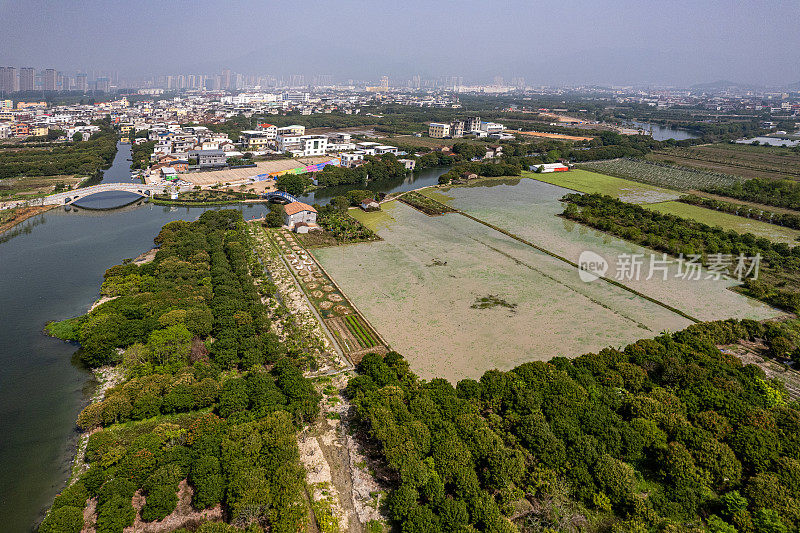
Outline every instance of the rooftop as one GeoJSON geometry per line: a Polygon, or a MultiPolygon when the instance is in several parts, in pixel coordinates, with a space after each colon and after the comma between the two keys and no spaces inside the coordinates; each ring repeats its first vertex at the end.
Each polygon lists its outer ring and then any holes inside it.
{"type": "Polygon", "coordinates": [[[305,211],[317,212],[315,208],[309,205],[302,202],[292,202],[285,205],[284,209],[287,215],[293,215],[300,212],[305,211]]]}

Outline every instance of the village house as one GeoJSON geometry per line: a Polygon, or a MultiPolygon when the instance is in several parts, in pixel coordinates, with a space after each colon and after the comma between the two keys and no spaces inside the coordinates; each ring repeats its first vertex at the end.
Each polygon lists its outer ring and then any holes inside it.
{"type": "Polygon", "coordinates": [[[304,233],[313,228],[317,227],[316,223],[317,213],[315,208],[302,202],[292,202],[284,206],[284,225],[293,230],[304,233]]]}

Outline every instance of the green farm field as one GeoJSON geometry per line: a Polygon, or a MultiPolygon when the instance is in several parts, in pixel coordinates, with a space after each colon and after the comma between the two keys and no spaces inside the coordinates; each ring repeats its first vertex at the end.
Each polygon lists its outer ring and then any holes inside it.
{"type": "Polygon", "coordinates": [[[356,207],[348,209],[348,214],[352,217],[371,230],[376,232],[385,227],[393,221],[391,214],[397,202],[395,201],[389,201],[381,204],[381,210],[368,212],[356,207]]]}
{"type": "Polygon", "coordinates": [[[621,200],[634,203],[647,203],[662,202],[679,198],[679,193],[667,189],[581,169],[574,169],[567,172],[538,173],[528,172],[523,173],[524,176],[540,181],[584,193],[598,193],[612,196],[621,200]]]}
{"type": "Polygon", "coordinates": [[[643,207],[664,213],[691,219],[712,226],[717,226],[727,230],[731,230],[741,233],[750,233],[758,237],[763,237],[775,242],[783,242],[789,244],[797,244],[797,240],[800,235],[800,231],[739,216],[681,202],[673,201],[649,204],[643,207]]]}

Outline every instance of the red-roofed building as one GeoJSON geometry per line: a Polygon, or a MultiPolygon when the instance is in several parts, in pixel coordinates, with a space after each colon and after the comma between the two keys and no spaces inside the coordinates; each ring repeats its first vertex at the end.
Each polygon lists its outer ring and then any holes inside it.
{"type": "Polygon", "coordinates": [[[302,202],[292,202],[284,206],[284,224],[291,229],[294,229],[298,224],[302,223],[306,226],[312,224],[316,227],[316,222],[317,212],[315,208],[302,202]]]}

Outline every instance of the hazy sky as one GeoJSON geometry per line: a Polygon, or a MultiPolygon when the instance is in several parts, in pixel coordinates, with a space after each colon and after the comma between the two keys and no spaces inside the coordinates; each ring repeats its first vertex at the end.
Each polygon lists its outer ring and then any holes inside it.
{"type": "Polygon", "coordinates": [[[495,76],[524,76],[528,84],[586,83],[609,84],[667,84],[686,85],[723,79],[744,83],[774,85],[800,82],[800,1],[716,1],[610,1],[393,0],[351,1],[124,0],[0,0],[0,64],[69,70],[118,70],[120,77],[173,73],[211,73],[227,66],[239,72],[258,74],[332,74],[335,79],[375,79],[384,73],[397,78],[463,75],[466,82],[489,81],[495,76]]]}

